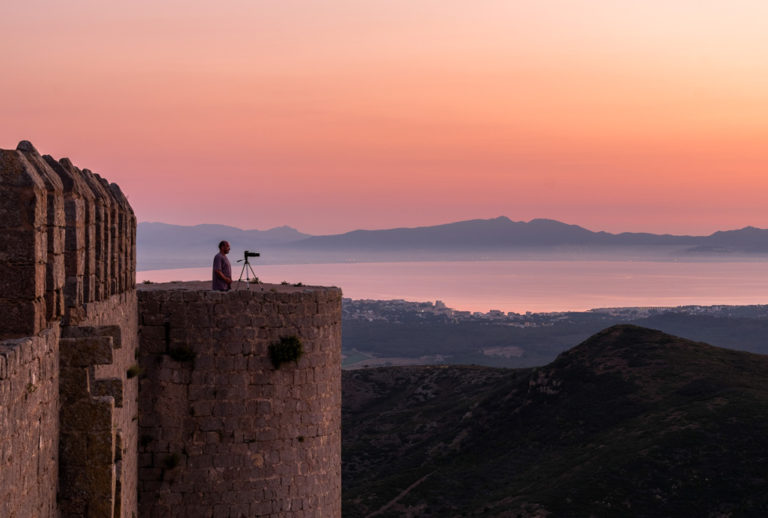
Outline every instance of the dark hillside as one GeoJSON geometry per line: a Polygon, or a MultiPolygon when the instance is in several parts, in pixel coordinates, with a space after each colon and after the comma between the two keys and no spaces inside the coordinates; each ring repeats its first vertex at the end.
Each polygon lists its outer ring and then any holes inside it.
{"type": "Polygon", "coordinates": [[[343,405],[344,517],[364,516],[380,510],[376,516],[662,516],[765,516],[768,511],[768,357],[722,349],[633,326],[615,326],[595,335],[542,368],[519,370],[450,367],[393,368],[343,372],[343,405]]]}

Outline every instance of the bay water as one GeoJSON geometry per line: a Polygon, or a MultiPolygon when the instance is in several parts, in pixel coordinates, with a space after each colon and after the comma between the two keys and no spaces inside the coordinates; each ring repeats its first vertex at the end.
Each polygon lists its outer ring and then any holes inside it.
{"type": "MultiPolygon", "coordinates": [[[[449,307],[459,310],[486,312],[492,309],[515,313],[536,312],[583,311],[594,308],[617,307],[650,307],[690,305],[735,305],[768,304],[768,261],[704,261],[682,262],[653,261],[574,261],[501,260],[497,261],[445,261],[332,263],[324,264],[252,265],[261,282],[278,284],[282,282],[341,287],[345,297],[356,299],[431,301],[441,300],[449,307]]],[[[137,272],[137,282],[162,282],[211,279],[211,267],[164,270],[150,270],[137,272]]],[[[240,268],[233,263],[233,275],[236,280],[240,275],[240,268]]]]}

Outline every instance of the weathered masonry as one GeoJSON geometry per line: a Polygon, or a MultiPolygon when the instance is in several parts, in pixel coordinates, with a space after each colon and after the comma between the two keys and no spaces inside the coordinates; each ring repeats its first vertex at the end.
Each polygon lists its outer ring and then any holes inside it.
{"type": "Polygon", "coordinates": [[[139,291],[141,364],[145,371],[140,390],[139,495],[141,516],[265,516],[340,517],[341,474],[340,439],[341,416],[340,289],[298,289],[222,292],[203,291],[196,283],[180,283],[171,289],[167,285],[142,287],[139,291]],[[291,335],[300,338],[304,352],[298,362],[289,362],[275,369],[269,358],[268,347],[291,335]]]}
{"type": "Polygon", "coordinates": [[[138,380],[127,378],[126,372],[135,361],[138,339],[135,280],[135,216],[119,188],[88,170],[80,170],[67,160],[57,161],[49,156],[41,156],[29,142],[21,142],[16,150],[0,150],[0,406],[0,516],[128,516],[136,513],[137,465],[138,415],[138,380]]]}
{"type": "Polygon", "coordinates": [[[80,170],[68,160],[41,156],[29,142],[21,142],[16,150],[0,150],[0,517],[121,516],[340,517],[340,332],[341,294],[339,289],[271,286],[225,293],[210,292],[206,284],[151,285],[137,291],[135,284],[136,217],[120,188],[86,169],[80,170]],[[289,336],[299,338],[305,355],[276,369],[269,360],[267,347],[289,336]]]}

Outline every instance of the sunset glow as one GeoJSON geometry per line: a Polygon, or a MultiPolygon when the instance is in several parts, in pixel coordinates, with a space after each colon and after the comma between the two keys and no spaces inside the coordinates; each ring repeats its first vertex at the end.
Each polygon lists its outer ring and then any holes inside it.
{"type": "Polygon", "coordinates": [[[65,3],[48,1],[16,2],[0,8],[0,114],[0,148],[12,148],[22,139],[31,140],[42,153],[68,158],[121,184],[140,220],[180,224],[219,223],[260,230],[286,224],[308,233],[337,233],[355,229],[426,225],[505,215],[516,221],[545,216],[596,230],[703,234],[750,225],[768,229],[768,40],[765,36],[768,3],[758,1],[492,0],[481,2],[422,0],[163,2],[134,1],[115,4],[90,0],[65,3]]]}

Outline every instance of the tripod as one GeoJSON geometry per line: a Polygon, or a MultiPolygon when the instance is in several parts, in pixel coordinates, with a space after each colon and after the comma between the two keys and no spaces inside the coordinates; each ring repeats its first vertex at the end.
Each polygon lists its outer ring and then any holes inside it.
{"type": "Polygon", "coordinates": [[[244,273],[246,278],[246,289],[250,291],[251,278],[253,278],[257,284],[258,282],[258,278],[255,274],[249,261],[247,252],[244,259],[238,260],[237,263],[244,261],[238,281],[238,285],[237,289],[240,289],[240,286],[244,273]]]}

